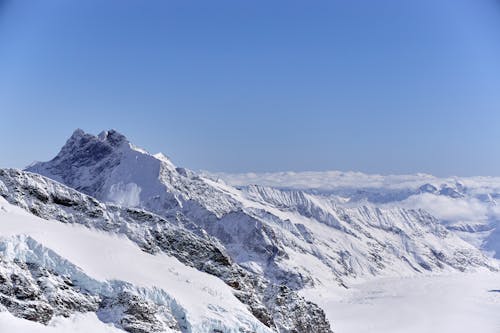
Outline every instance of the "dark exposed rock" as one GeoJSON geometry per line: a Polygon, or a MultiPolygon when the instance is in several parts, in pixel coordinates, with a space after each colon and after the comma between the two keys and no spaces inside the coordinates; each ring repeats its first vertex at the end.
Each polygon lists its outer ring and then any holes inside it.
{"type": "Polygon", "coordinates": [[[83,293],[75,288],[70,286],[65,282],[64,278],[52,272],[33,264],[28,264],[17,261],[9,261],[1,258],[0,263],[1,276],[0,295],[0,303],[4,306],[13,314],[22,318],[46,324],[55,315],[69,316],[70,313],[79,312],[95,311],[97,308],[97,297],[83,293]]]}
{"type": "Polygon", "coordinates": [[[272,315],[276,318],[280,318],[279,322],[283,326],[282,330],[286,330],[291,333],[314,332],[331,332],[330,325],[322,309],[315,304],[305,300],[301,297],[297,297],[296,293],[286,286],[272,286],[268,292],[265,300],[269,308],[273,310],[272,315]],[[287,316],[283,314],[288,314],[287,316]]]}
{"type": "Polygon", "coordinates": [[[18,317],[32,321],[35,321],[44,324],[46,324],[52,319],[54,312],[51,306],[47,303],[41,301],[35,302],[23,302],[7,296],[0,294],[0,304],[6,307],[9,312],[14,315],[18,317]]]}
{"type": "Polygon", "coordinates": [[[162,322],[156,317],[158,310],[158,306],[145,300],[140,297],[129,292],[121,292],[115,298],[107,297],[102,300],[98,314],[105,322],[109,319],[114,319],[113,316],[120,316],[119,325],[126,331],[132,333],[141,333],[158,332],[163,331],[164,327],[162,322]]]}

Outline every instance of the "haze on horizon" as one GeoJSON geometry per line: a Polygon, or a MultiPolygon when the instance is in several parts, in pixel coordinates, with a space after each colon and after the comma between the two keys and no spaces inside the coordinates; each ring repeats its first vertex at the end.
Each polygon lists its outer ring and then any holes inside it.
{"type": "Polygon", "coordinates": [[[34,160],[50,160],[77,127],[94,134],[114,127],[134,143],[154,153],[162,151],[179,166],[213,171],[242,172],[324,170],[347,170],[386,174],[428,173],[440,176],[500,175],[500,2],[495,0],[349,1],[276,1],[272,2],[198,1],[29,1],[0,0],[0,167],[24,167],[34,160]]]}

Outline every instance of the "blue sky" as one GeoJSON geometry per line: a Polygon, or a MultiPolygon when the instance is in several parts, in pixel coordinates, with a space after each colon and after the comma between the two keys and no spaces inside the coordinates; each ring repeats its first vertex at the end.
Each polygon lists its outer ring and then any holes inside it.
{"type": "Polygon", "coordinates": [[[164,151],[177,165],[213,171],[351,170],[382,174],[424,172],[440,175],[500,175],[500,1],[492,0],[219,1],[96,1],[35,1],[0,0],[0,167],[22,167],[34,160],[47,160],[54,156],[75,127],[96,134],[104,129],[115,128],[151,152],[164,151]]]}

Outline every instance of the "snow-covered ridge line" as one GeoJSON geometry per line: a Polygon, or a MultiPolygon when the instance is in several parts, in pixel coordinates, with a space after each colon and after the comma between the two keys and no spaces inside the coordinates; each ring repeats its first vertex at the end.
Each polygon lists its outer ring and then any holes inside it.
{"type": "MultiPolygon", "coordinates": [[[[429,270],[428,264],[435,265],[441,268],[441,264],[450,265],[459,270],[467,270],[469,264],[489,267],[495,271],[498,265],[494,261],[490,261],[483,256],[472,246],[459,239],[453,233],[446,230],[435,218],[425,211],[409,209],[398,207],[376,207],[372,205],[363,205],[345,206],[329,196],[320,196],[300,191],[280,190],[268,187],[256,186],[248,186],[242,190],[249,199],[270,205],[282,211],[293,213],[319,222],[353,237],[352,242],[358,243],[364,236],[368,238],[368,243],[373,242],[382,246],[381,252],[376,256],[386,259],[397,253],[396,257],[403,255],[406,263],[415,271],[429,270]],[[444,247],[449,247],[449,260],[456,254],[458,262],[451,261],[438,263],[423,259],[427,256],[431,257],[440,252],[444,247]],[[465,257],[478,259],[475,264],[472,262],[459,264],[465,257]],[[401,249],[396,250],[399,246],[396,242],[402,242],[401,249]],[[411,249],[412,246],[418,246],[419,250],[411,249]],[[459,254],[462,250],[464,254],[459,254]]],[[[359,243],[355,246],[358,251],[367,246],[359,243]]],[[[406,268],[398,266],[399,272],[404,272],[406,268]]],[[[368,262],[363,266],[370,267],[368,262]]],[[[439,261],[447,257],[443,255],[439,261]]],[[[310,238],[314,235],[309,232],[310,238]]],[[[316,242],[321,238],[317,237],[316,242]]]]}
{"type": "Polygon", "coordinates": [[[321,196],[327,196],[338,203],[353,206],[370,204],[382,207],[399,207],[411,209],[425,209],[451,230],[455,231],[464,239],[480,248],[493,257],[500,258],[500,207],[497,203],[500,198],[500,177],[456,177],[440,178],[425,174],[407,175],[372,175],[354,172],[349,172],[327,171],[329,172],[292,172],[251,174],[242,174],[206,173],[206,177],[221,179],[240,188],[250,187],[254,184],[261,186],[278,188],[293,192],[300,191],[321,196]]]}

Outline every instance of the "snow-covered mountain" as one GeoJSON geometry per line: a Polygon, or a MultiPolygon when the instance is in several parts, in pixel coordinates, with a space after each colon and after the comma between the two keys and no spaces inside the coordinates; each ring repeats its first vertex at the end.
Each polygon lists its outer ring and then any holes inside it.
{"type": "MultiPolygon", "coordinates": [[[[233,262],[219,242],[205,233],[200,236],[183,228],[179,220],[175,218],[167,220],[144,210],[101,203],[94,198],[39,175],[12,169],[8,170],[0,170],[0,195],[11,205],[44,219],[61,222],[65,224],[81,225],[91,229],[126,237],[136,245],[137,249],[155,255],[164,254],[179,261],[178,266],[189,272],[194,269],[217,277],[225,286],[251,314],[254,319],[266,326],[269,330],[282,332],[309,331],[314,327],[319,332],[330,332],[329,324],[324,315],[323,311],[314,304],[305,300],[294,291],[284,286],[275,285],[243,269],[233,262]]],[[[249,329],[245,322],[239,323],[237,319],[216,324],[226,310],[214,300],[204,305],[213,310],[201,326],[197,326],[190,320],[183,321],[179,326],[182,332],[202,332],[201,327],[219,329],[226,333],[228,327],[238,328],[252,332],[258,332],[255,328],[249,329]]],[[[131,269],[143,271],[145,275],[149,275],[149,268],[144,267],[140,260],[131,269]]],[[[111,321],[121,327],[122,319],[117,317],[111,321]]],[[[145,332],[161,331],[159,326],[157,329],[148,328],[145,332]]],[[[109,247],[109,251],[122,251],[122,249],[109,247]]],[[[19,230],[23,233],[23,227],[19,225],[19,230]]],[[[44,228],[43,223],[39,222],[40,228],[44,228]]],[[[199,297],[194,292],[191,297],[199,297]]],[[[99,305],[103,299],[98,297],[99,305]]],[[[99,256],[98,252],[91,255],[99,256]]],[[[97,316],[102,319],[98,311],[97,316]]]]}
{"type": "Polygon", "coordinates": [[[238,209],[238,203],[226,196],[218,196],[217,191],[192,172],[182,168],[176,168],[172,162],[162,154],[151,155],[144,150],[133,145],[121,134],[113,130],[101,132],[97,137],[86,133],[81,130],[76,130],[55,158],[51,162],[35,164],[26,169],[32,172],[39,173],[84,193],[91,195],[100,200],[131,207],[140,207],[165,214],[178,210],[190,212],[196,210],[201,206],[218,217],[238,209]]]}
{"type": "Polygon", "coordinates": [[[482,249],[494,257],[500,258],[500,207],[497,203],[500,196],[500,177],[456,177],[440,178],[425,174],[403,175],[390,175],[386,176],[365,174],[356,172],[325,171],[327,172],[297,172],[229,174],[220,173],[209,175],[213,178],[221,178],[233,186],[242,187],[254,184],[273,187],[285,190],[304,191],[311,194],[315,194],[355,206],[362,204],[374,205],[380,207],[400,207],[412,209],[424,209],[437,218],[439,222],[455,232],[467,241],[482,249]]]}
{"type": "Polygon", "coordinates": [[[335,200],[298,191],[287,191],[255,186],[240,190],[182,168],[178,168],[162,154],[152,155],[130,143],[123,135],[112,130],[94,136],[77,129],[53,160],[33,165],[27,170],[41,174],[104,201],[148,210],[166,218],[176,217],[184,227],[200,235],[207,233],[221,242],[232,259],[250,272],[263,275],[266,280],[298,290],[306,286],[331,282],[348,283],[349,279],[379,275],[410,274],[423,271],[466,270],[472,267],[487,267],[493,269],[495,265],[478,250],[441,226],[434,217],[424,211],[401,208],[381,208],[368,205],[345,207],[335,200]]]}

